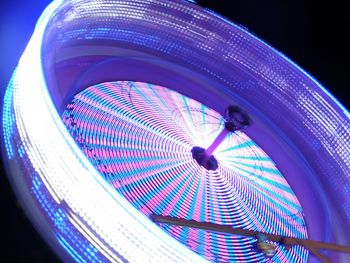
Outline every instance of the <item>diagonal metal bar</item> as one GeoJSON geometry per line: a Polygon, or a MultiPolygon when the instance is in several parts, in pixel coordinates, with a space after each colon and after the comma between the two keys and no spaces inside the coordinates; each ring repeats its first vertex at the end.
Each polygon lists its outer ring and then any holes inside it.
{"type": "Polygon", "coordinates": [[[212,223],[204,222],[198,222],[194,220],[190,220],[172,217],[170,216],[162,216],[153,214],[149,217],[156,223],[159,223],[182,226],[185,227],[196,228],[213,232],[221,233],[244,236],[249,237],[255,237],[260,234],[265,235],[269,241],[276,242],[288,246],[298,245],[303,246],[308,249],[317,257],[323,262],[330,262],[328,258],[319,252],[320,249],[330,250],[339,252],[350,253],[350,247],[341,245],[316,241],[313,240],[289,237],[251,230],[246,229],[237,227],[233,227],[228,225],[221,225],[212,223]]]}
{"type": "Polygon", "coordinates": [[[332,262],[329,258],[322,254],[319,250],[311,248],[309,248],[309,251],[323,263],[332,263],[332,262]]]}

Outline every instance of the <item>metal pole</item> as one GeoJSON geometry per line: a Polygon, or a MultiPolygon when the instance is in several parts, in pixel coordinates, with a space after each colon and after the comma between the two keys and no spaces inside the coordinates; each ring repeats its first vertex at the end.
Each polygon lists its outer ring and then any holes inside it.
{"type": "Polygon", "coordinates": [[[260,234],[265,235],[269,241],[276,242],[286,246],[300,245],[305,247],[319,259],[323,262],[328,263],[332,262],[328,258],[319,252],[320,249],[341,252],[346,253],[350,253],[350,247],[341,245],[321,242],[307,239],[303,239],[299,238],[289,237],[251,230],[246,229],[237,227],[233,227],[228,225],[221,225],[212,223],[204,222],[198,222],[194,220],[190,220],[172,217],[170,216],[163,216],[152,214],[150,218],[156,223],[160,223],[180,226],[200,229],[209,231],[214,232],[221,233],[244,236],[249,237],[256,237],[260,234]]]}

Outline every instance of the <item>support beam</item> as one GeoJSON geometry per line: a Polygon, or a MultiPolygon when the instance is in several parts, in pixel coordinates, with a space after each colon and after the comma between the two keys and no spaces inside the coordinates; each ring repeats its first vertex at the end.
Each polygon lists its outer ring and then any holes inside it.
{"type": "Polygon", "coordinates": [[[267,237],[267,240],[278,243],[287,247],[295,245],[303,246],[306,248],[322,262],[327,263],[331,262],[326,256],[322,254],[319,250],[328,250],[346,253],[350,253],[350,247],[341,245],[316,241],[313,240],[289,237],[251,230],[246,229],[237,227],[233,227],[228,225],[221,225],[212,223],[204,222],[198,222],[194,220],[190,220],[178,218],[167,216],[163,216],[152,214],[150,218],[156,223],[159,223],[200,229],[205,230],[212,232],[228,234],[237,235],[248,237],[252,237],[256,238],[258,234],[262,234],[267,237]]]}

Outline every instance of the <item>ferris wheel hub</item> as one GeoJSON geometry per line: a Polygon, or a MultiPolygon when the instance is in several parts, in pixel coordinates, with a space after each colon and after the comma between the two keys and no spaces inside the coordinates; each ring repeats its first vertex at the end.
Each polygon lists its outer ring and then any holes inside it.
{"type": "Polygon", "coordinates": [[[218,167],[218,162],[214,156],[214,155],[207,156],[206,154],[206,150],[203,148],[196,146],[194,146],[191,151],[193,157],[199,165],[210,171],[210,170],[215,171],[218,167]]]}

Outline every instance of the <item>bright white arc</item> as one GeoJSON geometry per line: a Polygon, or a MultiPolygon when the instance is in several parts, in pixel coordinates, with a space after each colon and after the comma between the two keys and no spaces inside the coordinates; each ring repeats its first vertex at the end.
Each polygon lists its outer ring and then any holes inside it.
{"type": "Polygon", "coordinates": [[[62,1],[54,1],[45,11],[37,25],[34,33],[20,61],[14,80],[13,102],[17,127],[26,152],[34,168],[58,204],[64,204],[69,213],[69,219],[94,246],[110,261],[120,261],[124,259],[131,262],[202,262],[204,259],[173,239],[144,216],[128,203],[106,182],[83,154],[70,136],[53,104],[48,91],[42,71],[41,58],[41,45],[45,27],[50,17],[62,1]]]}

